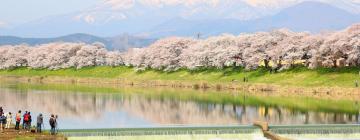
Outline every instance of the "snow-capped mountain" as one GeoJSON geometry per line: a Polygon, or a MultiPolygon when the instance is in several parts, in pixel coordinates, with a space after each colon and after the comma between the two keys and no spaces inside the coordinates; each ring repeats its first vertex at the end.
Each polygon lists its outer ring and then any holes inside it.
{"type": "Polygon", "coordinates": [[[320,31],[337,30],[343,29],[352,24],[360,22],[360,15],[352,13],[330,5],[328,4],[317,2],[304,2],[284,9],[277,14],[253,20],[246,20],[246,21],[235,19],[222,19],[200,20],[189,20],[182,18],[175,18],[157,26],[150,30],[149,33],[153,36],[161,37],[174,35],[183,36],[194,36],[199,33],[206,37],[207,36],[217,35],[222,33],[239,34],[244,32],[268,31],[273,29],[286,28],[296,31],[307,31],[315,33],[320,31]]]}
{"type": "Polygon", "coordinates": [[[206,36],[224,33],[230,33],[237,34],[243,32],[248,32],[268,30],[279,28],[289,28],[298,31],[307,31],[316,32],[324,30],[336,30],[347,26],[354,23],[359,22],[360,4],[359,0],[270,0],[266,1],[258,0],[196,0],[189,1],[177,0],[166,1],[158,0],[106,0],[101,4],[84,10],[79,12],[70,13],[65,15],[58,15],[46,17],[19,25],[11,28],[0,28],[0,35],[12,35],[26,37],[53,37],[75,33],[85,33],[100,36],[113,36],[124,33],[134,34],[144,36],[150,36],[154,38],[177,35],[184,36],[191,36],[200,33],[206,36]]]}

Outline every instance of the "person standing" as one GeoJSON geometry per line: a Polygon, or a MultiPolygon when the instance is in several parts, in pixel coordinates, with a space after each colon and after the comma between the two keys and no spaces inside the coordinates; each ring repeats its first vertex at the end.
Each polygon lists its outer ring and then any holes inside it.
{"type": "Polygon", "coordinates": [[[55,115],[55,133],[57,134],[59,130],[58,123],[58,115],[55,115]]]}
{"type": "Polygon", "coordinates": [[[43,115],[40,113],[37,118],[37,132],[40,133],[42,132],[42,128],[41,127],[43,123],[43,115]]]}
{"type": "Polygon", "coordinates": [[[29,132],[31,130],[31,126],[32,120],[31,114],[29,111],[28,114],[28,121],[26,122],[27,124],[26,123],[27,129],[29,132]]]}
{"type": "Polygon", "coordinates": [[[3,114],[3,109],[4,108],[0,107],[0,116],[4,115],[3,114]]]}
{"type": "Polygon", "coordinates": [[[3,108],[1,106],[0,108],[0,129],[2,132],[4,128],[4,124],[6,120],[6,118],[3,112],[3,108]]]}
{"type": "Polygon", "coordinates": [[[16,120],[15,130],[19,130],[20,127],[19,127],[21,120],[21,110],[19,110],[18,113],[17,113],[15,118],[16,120]]]}
{"type": "Polygon", "coordinates": [[[28,125],[30,117],[28,112],[26,110],[26,112],[23,116],[23,129],[28,130],[28,125]]]}
{"type": "Polygon", "coordinates": [[[51,129],[50,131],[51,135],[55,135],[55,134],[56,120],[53,114],[52,114],[49,120],[49,122],[51,129]]]}
{"type": "Polygon", "coordinates": [[[0,131],[3,132],[4,126],[4,124],[6,120],[6,118],[4,114],[3,114],[1,115],[0,116],[0,131]]]}
{"type": "Polygon", "coordinates": [[[5,128],[8,129],[9,129],[12,123],[12,114],[10,111],[6,116],[6,124],[5,128]]]}
{"type": "Polygon", "coordinates": [[[25,116],[27,116],[28,112],[29,111],[25,111],[25,112],[23,116],[23,117],[22,129],[24,129],[26,128],[26,123],[25,116]]]}

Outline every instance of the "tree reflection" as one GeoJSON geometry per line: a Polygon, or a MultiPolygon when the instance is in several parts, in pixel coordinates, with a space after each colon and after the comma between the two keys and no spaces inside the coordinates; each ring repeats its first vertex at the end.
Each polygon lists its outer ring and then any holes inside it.
{"type": "MultiPolygon", "coordinates": [[[[299,111],[279,106],[251,106],[221,103],[221,104],[202,102],[180,100],[173,98],[157,98],[147,97],[137,94],[133,94],[130,96],[124,96],[117,94],[99,94],[75,93],[66,93],[55,91],[18,90],[0,88],[0,93],[3,98],[0,98],[1,105],[8,110],[13,112],[17,110],[30,110],[33,112],[45,112],[59,114],[64,118],[71,120],[81,120],[85,119],[89,122],[93,122],[108,117],[106,112],[125,112],[131,116],[141,118],[155,125],[162,125],[179,124],[194,125],[198,124],[205,125],[217,125],[240,124],[251,124],[257,120],[267,121],[271,124],[311,124],[318,123],[325,124],[348,123],[355,123],[359,122],[359,113],[355,114],[347,114],[332,112],[323,112],[299,111]]],[[[247,101],[245,95],[243,100],[247,101]]],[[[62,123],[68,123],[66,121],[62,123]]]]}

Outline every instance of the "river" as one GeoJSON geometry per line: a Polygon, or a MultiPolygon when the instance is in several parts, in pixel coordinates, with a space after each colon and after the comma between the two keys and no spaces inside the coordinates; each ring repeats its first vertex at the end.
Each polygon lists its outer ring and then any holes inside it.
{"type": "Polygon", "coordinates": [[[251,125],[253,121],[259,120],[266,121],[273,125],[312,124],[354,124],[359,123],[359,105],[354,101],[331,101],[319,99],[306,98],[274,97],[267,95],[253,97],[247,94],[243,94],[231,92],[230,93],[217,91],[202,91],[190,89],[185,90],[179,89],[142,88],[130,87],[112,87],[105,90],[104,87],[98,87],[85,88],[88,86],[70,84],[61,86],[55,85],[14,83],[1,83],[0,90],[0,104],[4,109],[5,112],[16,112],[19,110],[26,111],[31,111],[34,121],[39,112],[45,115],[45,128],[49,128],[48,121],[50,114],[57,114],[59,117],[58,121],[60,129],[112,128],[133,127],[150,127],[163,126],[186,125],[192,126],[205,125],[251,125]],[[277,104],[276,101],[282,102],[282,98],[285,100],[290,98],[290,103],[281,103],[277,104]]]}

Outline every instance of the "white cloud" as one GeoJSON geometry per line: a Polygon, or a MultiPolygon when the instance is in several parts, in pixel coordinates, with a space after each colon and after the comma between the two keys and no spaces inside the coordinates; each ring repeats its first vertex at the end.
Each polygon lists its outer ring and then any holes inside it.
{"type": "Polygon", "coordinates": [[[5,22],[0,21],[0,28],[5,27],[7,27],[7,23],[5,22]]]}
{"type": "Polygon", "coordinates": [[[360,4],[360,0],[350,0],[354,3],[360,4]]]}

